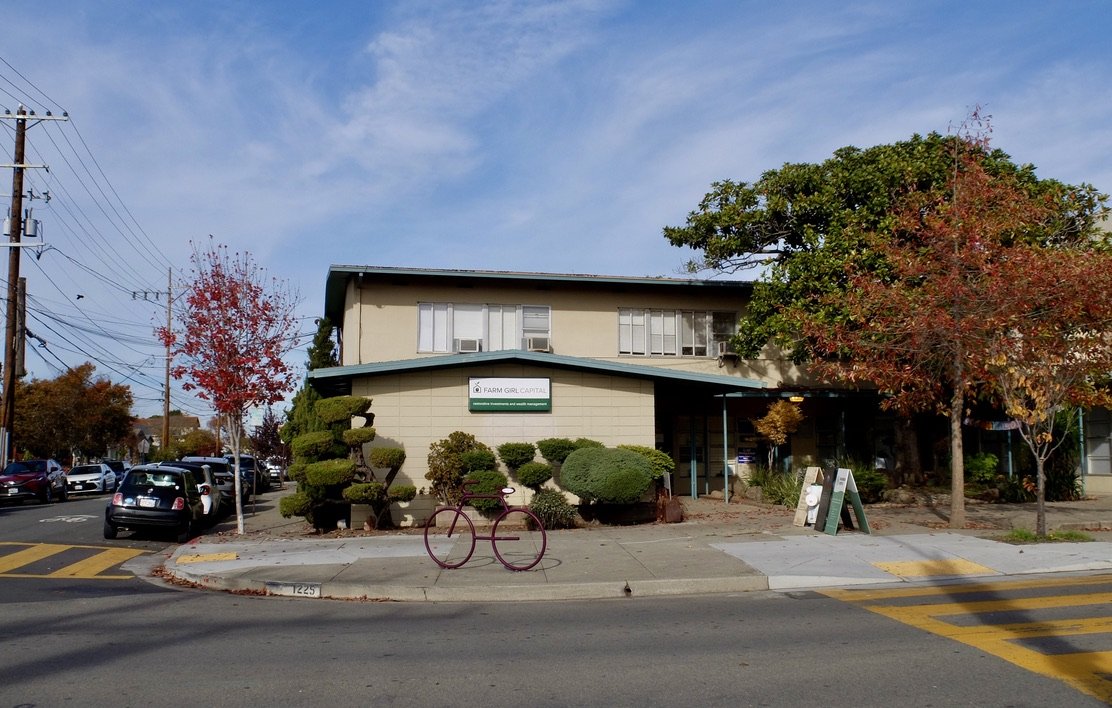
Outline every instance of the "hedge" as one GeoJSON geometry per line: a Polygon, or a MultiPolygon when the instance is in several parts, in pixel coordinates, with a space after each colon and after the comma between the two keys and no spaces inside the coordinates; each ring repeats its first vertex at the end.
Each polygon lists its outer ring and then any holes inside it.
{"type": "Polygon", "coordinates": [[[574,451],[567,456],[562,467],[561,482],[566,489],[588,502],[627,504],[638,501],[653,483],[653,465],[642,455],[625,449],[584,447],[574,451]]]}

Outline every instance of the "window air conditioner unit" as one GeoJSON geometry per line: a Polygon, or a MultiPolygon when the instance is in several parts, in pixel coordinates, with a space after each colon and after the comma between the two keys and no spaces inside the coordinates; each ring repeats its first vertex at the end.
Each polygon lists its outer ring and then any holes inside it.
{"type": "Polygon", "coordinates": [[[473,353],[481,351],[481,341],[478,339],[471,338],[467,339],[456,339],[456,350],[461,353],[473,353]]]}
{"type": "Polygon", "coordinates": [[[729,342],[721,341],[717,343],[717,354],[719,358],[738,358],[738,354],[731,349],[729,342]]]}
{"type": "Polygon", "coordinates": [[[528,351],[533,352],[551,352],[550,337],[538,336],[536,337],[528,337],[526,341],[528,351]]]}

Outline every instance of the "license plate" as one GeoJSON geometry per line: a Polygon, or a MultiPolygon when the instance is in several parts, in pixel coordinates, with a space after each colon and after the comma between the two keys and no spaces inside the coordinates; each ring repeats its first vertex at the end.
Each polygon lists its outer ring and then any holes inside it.
{"type": "Polygon", "coordinates": [[[8,494],[10,495],[14,495],[19,493],[19,490],[16,488],[9,488],[8,490],[8,494]]]}
{"type": "Polygon", "coordinates": [[[139,507],[149,508],[156,507],[157,503],[157,500],[152,498],[139,498],[139,507]]]}

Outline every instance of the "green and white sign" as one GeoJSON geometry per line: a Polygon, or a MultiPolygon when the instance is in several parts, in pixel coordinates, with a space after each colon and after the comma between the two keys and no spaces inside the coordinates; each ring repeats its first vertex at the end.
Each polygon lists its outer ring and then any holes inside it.
{"type": "Polygon", "coordinates": [[[484,412],[542,412],[551,411],[551,381],[547,378],[480,378],[472,377],[469,381],[469,411],[484,412]]]}

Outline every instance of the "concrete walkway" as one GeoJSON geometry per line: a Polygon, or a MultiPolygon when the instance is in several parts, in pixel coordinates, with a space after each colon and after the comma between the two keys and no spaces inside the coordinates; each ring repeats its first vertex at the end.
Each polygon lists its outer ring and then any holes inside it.
{"type": "Polygon", "coordinates": [[[1112,497],[1047,505],[1048,527],[1052,530],[1085,530],[1096,542],[1013,545],[999,541],[1006,529],[1033,525],[1034,505],[980,505],[969,508],[969,530],[953,531],[941,528],[936,509],[865,507],[873,534],[843,531],[834,536],[791,525],[792,511],[752,505],[740,511],[736,520],[697,517],[681,523],[628,526],[603,526],[548,532],[548,550],[538,567],[526,572],[509,572],[494,558],[489,542],[478,541],[473,558],[459,570],[440,570],[426,554],[421,534],[412,531],[374,535],[314,536],[291,532],[305,523],[278,516],[277,491],[264,496],[246,516],[246,535],[234,535],[234,519],[174,550],[163,567],[175,579],[210,589],[298,597],[406,601],[527,601],[629,597],[823,588],[866,584],[987,579],[1026,574],[1112,570],[1112,497]]]}

